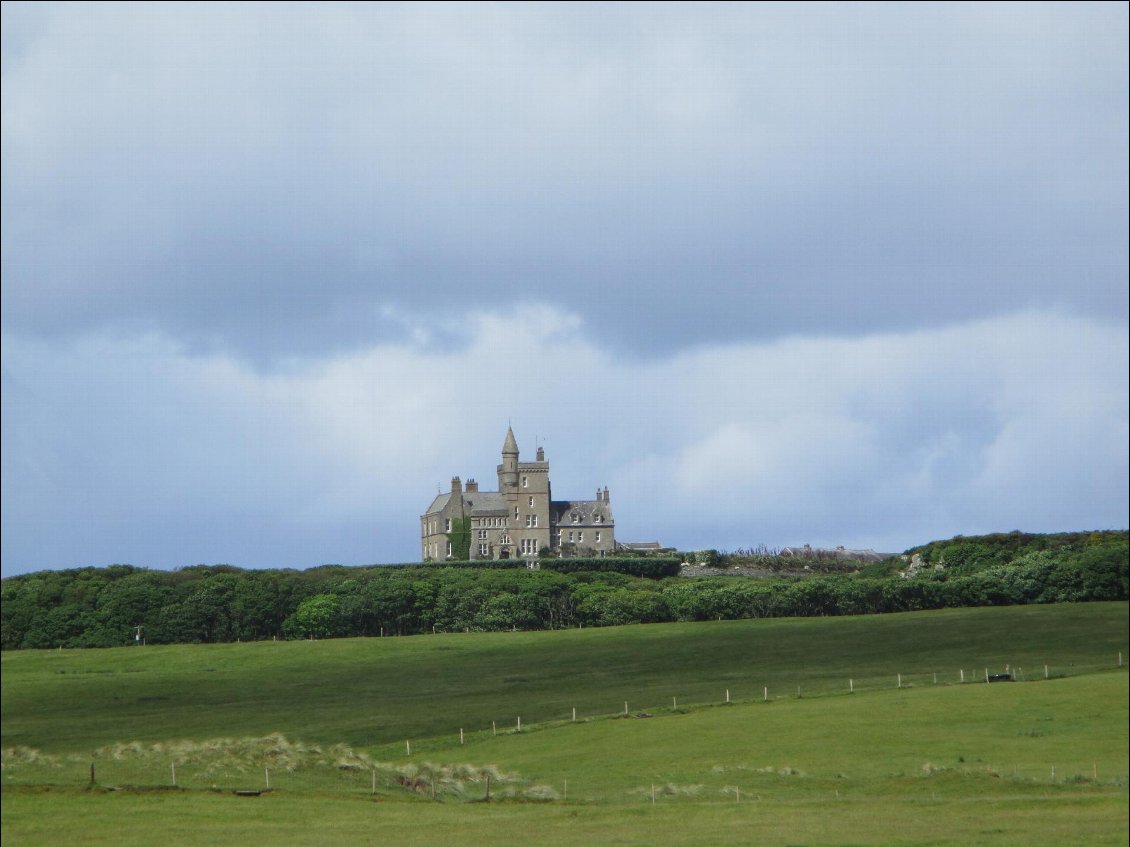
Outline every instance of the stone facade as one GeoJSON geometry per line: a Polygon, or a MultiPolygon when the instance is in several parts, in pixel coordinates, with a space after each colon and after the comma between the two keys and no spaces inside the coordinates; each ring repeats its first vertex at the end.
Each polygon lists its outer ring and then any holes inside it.
{"type": "Polygon", "coordinates": [[[502,461],[497,467],[498,491],[480,491],[475,479],[468,479],[465,489],[459,477],[453,477],[450,492],[438,494],[421,518],[422,556],[424,560],[444,560],[452,557],[450,534],[463,520],[470,519],[470,559],[534,558],[546,547],[558,555],[603,556],[615,549],[614,528],[608,488],[597,489],[595,500],[553,501],[549,471],[543,448],[538,448],[535,462],[522,462],[513,432],[509,427],[501,454],[502,461]]]}

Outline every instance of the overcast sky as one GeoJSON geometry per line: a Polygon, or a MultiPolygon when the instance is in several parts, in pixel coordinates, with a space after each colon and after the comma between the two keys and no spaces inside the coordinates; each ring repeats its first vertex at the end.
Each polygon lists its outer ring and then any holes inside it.
{"type": "Polygon", "coordinates": [[[1128,522],[1128,8],[1126,4],[610,5],[4,4],[2,26],[2,568],[5,573],[121,562],[164,568],[222,561],[250,568],[417,560],[420,513],[455,473],[491,488],[508,422],[526,458],[545,446],[557,498],[587,498],[609,486],[619,540],[655,540],[682,548],[842,544],[891,551],[960,533],[1126,528],[1128,522]]]}

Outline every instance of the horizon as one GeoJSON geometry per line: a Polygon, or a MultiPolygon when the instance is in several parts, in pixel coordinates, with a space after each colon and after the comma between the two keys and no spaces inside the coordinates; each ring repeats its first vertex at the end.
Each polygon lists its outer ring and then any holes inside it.
{"type": "MultiPolygon", "coordinates": [[[[307,571],[322,568],[357,568],[426,566],[431,567],[472,567],[489,568],[488,560],[444,560],[408,560],[404,561],[343,563],[337,562],[325,562],[303,565],[272,565],[247,567],[231,562],[193,563],[163,567],[125,562],[74,565],[25,571],[20,573],[3,575],[3,579],[48,572],[127,567],[142,570],[172,572],[196,568],[233,568],[240,571],[277,570],[307,571]]],[[[973,535],[958,534],[948,538],[938,538],[920,542],[900,551],[884,551],[867,548],[845,549],[842,545],[819,547],[803,543],[773,547],[758,545],[731,549],[701,548],[694,550],[673,549],[672,555],[711,551],[725,557],[769,556],[778,557],[783,549],[811,547],[816,552],[833,552],[842,548],[847,552],[869,552],[888,558],[907,557],[913,550],[933,544],[949,541],[968,540],[997,536],[1022,535],[1081,535],[1097,533],[1128,533],[1130,529],[1124,528],[1066,530],[1044,533],[1029,533],[1022,530],[1012,530],[973,535]]],[[[656,558],[671,558],[659,554],[656,558]]],[[[621,558],[614,555],[609,558],[621,558]]]]}

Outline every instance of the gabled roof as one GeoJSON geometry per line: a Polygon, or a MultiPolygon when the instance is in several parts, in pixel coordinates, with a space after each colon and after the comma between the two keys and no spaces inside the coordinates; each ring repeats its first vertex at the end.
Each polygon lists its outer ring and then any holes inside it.
{"type": "Polygon", "coordinates": [[[509,514],[509,506],[504,496],[498,492],[479,492],[470,492],[470,495],[464,494],[464,509],[466,514],[476,516],[499,513],[504,514],[509,514]]]}
{"type": "Polygon", "coordinates": [[[425,512],[424,515],[427,515],[440,512],[443,510],[451,496],[450,492],[437,494],[435,498],[425,512]]]}
{"type": "Polygon", "coordinates": [[[601,524],[607,525],[612,523],[612,517],[610,504],[606,502],[593,500],[585,501],[551,501],[551,522],[564,526],[574,523],[573,515],[577,516],[577,523],[583,525],[597,525],[596,516],[601,515],[601,524]]]}
{"type": "MultiPolygon", "coordinates": [[[[470,516],[501,514],[508,514],[510,508],[504,496],[498,492],[489,492],[477,491],[463,493],[463,513],[470,516]]],[[[445,510],[451,501],[452,493],[439,493],[423,515],[437,514],[445,510]]]]}

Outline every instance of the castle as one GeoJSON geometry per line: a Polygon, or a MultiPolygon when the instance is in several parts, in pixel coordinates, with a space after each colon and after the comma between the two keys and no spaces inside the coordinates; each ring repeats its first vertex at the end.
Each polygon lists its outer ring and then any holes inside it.
{"type": "Polygon", "coordinates": [[[469,559],[488,559],[533,558],[547,548],[555,555],[576,556],[604,556],[615,549],[614,528],[608,488],[597,489],[595,500],[553,501],[547,461],[542,448],[538,447],[535,462],[522,462],[512,429],[508,428],[502,451],[502,463],[497,466],[498,491],[480,491],[475,479],[467,479],[465,490],[459,477],[453,477],[450,492],[438,494],[421,518],[422,551],[424,560],[441,560],[453,558],[461,551],[453,543],[460,530],[470,530],[469,559]]]}

